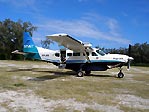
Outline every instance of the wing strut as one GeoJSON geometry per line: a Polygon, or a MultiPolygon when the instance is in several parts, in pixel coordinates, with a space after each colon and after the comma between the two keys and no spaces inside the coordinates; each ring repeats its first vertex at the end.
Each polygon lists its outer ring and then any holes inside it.
{"type": "Polygon", "coordinates": [[[91,62],[86,52],[86,50],[84,53],[88,63],[92,63],[91,62]]]}

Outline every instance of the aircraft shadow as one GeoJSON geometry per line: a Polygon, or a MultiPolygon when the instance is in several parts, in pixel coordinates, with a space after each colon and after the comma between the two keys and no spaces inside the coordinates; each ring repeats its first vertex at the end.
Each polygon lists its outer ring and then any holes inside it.
{"type": "MultiPolygon", "coordinates": [[[[53,73],[54,75],[63,76],[68,76],[73,75],[71,76],[76,76],[76,72],[72,71],[64,71],[66,72],[58,71],[51,71],[47,70],[49,71],[35,71],[38,72],[42,72],[53,73]]],[[[86,74],[83,76],[87,76],[98,77],[116,77],[112,75],[110,75],[96,74],[97,75],[93,74],[90,74],[86,75],[86,74]]]]}
{"type": "Polygon", "coordinates": [[[116,76],[108,75],[104,75],[96,74],[98,75],[93,74],[89,74],[84,76],[88,76],[91,77],[89,76],[94,77],[114,77],[116,76]]]}
{"type": "Polygon", "coordinates": [[[7,71],[9,72],[13,72],[26,71],[33,71],[33,69],[31,68],[14,68],[16,69],[11,69],[7,71]]]}
{"type": "Polygon", "coordinates": [[[27,80],[32,81],[41,81],[52,80],[60,77],[64,77],[63,76],[53,75],[44,75],[46,76],[37,77],[30,79],[27,80]]]}
{"type": "Polygon", "coordinates": [[[51,75],[47,75],[38,77],[31,79],[28,80],[32,81],[39,81],[52,80],[57,78],[64,77],[72,75],[75,75],[75,72],[71,71],[62,72],[58,71],[35,71],[38,72],[42,72],[46,73],[44,72],[50,73],[54,73],[51,75]]]}
{"type": "MultiPolygon", "coordinates": [[[[60,72],[52,72],[53,73],[55,74],[53,75],[47,75],[39,77],[38,77],[31,79],[28,80],[32,81],[39,81],[52,80],[57,78],[64,77],[68,76],[73,75],[73,76],[77,74],[72,73],[74,74],[72,74],[69,72],[64,73],[60,72]]],[[[108,77],[106,78],[110,77],[114,77],[116,76],[106,75],[97,75],[92,74],[88,75],[84,75],[87,77],[89,76],[90,77],[108,77]]],[[[43,72],[43,71],[42,70],[42,72],[43,72]]],[[[77,77],[78,76],[76,76],[76,77],[77,77]]],[[[50,72],[50,73],[51,73],[51,72],[50,72]]]]}
{"type": "MultiPolygon", "coordinates": [[[[39,81],[52,80],[57,78],[70,76],[73,75],[71,76],[76,76],[77,77],[75,72],[71,71],[64,72],[58,71],[39,71],[37,72],[42,72],[53,73],[53,75],[47,75],[39,77],[33,78],[35,79],[31,79],[29,80],[35,81],[39,81]]],[[[85,75],[85,77],[105,77],[109,78],[112,77],[117,78],[115,76],[107,75],[99,75],[92,74],[88,75],[85,75]]]]}
{"type": "Polygon", "coordinates": [[[40,70],[32,68],[18,68],[14,69],[8,70],[8,72],[13,72],[26,71],[38,72],[49,73],[53,73],[55,75],[73,75],[77,74],[73,71],[66,71],[64,72],[60,71],[46,70],[40,70]]]}
{"type": "Polygon", "coordinates": [[[66,72],[58,71],[52,71],[48,70],[42,71],[41,71],[38,70],[33,72],[44,72],[45,74],[45,72],[54,74],[55,75],[60,75],[58,76],[64,75],[62,76],[73,75],[77,74],[73,71],[64,71],[66,72]]]}
{"type": "MultiPolygon", "coordinates": [[[[13,72],[26,71],[40,72],[47,73],[52,73],[52,75],[48,75],[37,77],[30,79],[27,80],[32,81],[40,81],[51,80],[62,77],[70,76],[73,75],[71,76],[76,76],[77,78],[76,73],[77,72],[71,71],[64,71],[66,72],[58,71],[54,71],[50,70],[52,71],[48,70],[40,70],[32,68],[20,68],[22,69],[17,69],[9,70],[9,72],[13,72]]],[[[94,75],[96,74],[90,74],[86,75],[85,73],[85,77],[108,77],[106,78],[115,77],[117,76],[108,75],[104,75],[98,74],[94,75]]]]}

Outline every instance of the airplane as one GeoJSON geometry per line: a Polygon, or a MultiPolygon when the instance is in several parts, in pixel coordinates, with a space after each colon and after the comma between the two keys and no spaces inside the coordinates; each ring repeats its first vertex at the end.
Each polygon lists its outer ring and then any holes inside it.
{"type": "Polygon", "coordinates": [[[76,72],[78,77],[83,77],[84,75],[88,75],[92,72],[90,71],[105,71],[109,69],[116,68],[116,66],[120,70],[118,74],[117,75],[118,78],[123,78],[124,76],[123,72],[122,71],[122,66],[127,65],[128,70],[130,67],[130,61],[134,59],[133,58],[126,55],[118,54],[107,54],[105,53],[101,50],[97,48],[92,48],[92,45],[89,43],[84,43],[81,41],[77,40],[74,38],[73,38],[67,34],[60,33],[60,34],[47,35],[46,37],[58,43],[59,45],[64,46],[64,48],[59,50],[53,50],[47,49],[40,47],[35,46],[34,42],[33,41],[29,32],[24,32],[23,35],[23,52],[19,52],[18,50],[13,51],[12,53],[18,54],[22,54],[27,58],[35,59],[44,61],[52,63],[60,68],[65,69],[70,69],[76,72]]]}

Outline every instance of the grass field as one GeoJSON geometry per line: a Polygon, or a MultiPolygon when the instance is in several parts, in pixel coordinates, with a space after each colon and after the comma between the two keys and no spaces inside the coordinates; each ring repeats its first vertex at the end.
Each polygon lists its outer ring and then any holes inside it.
{"type": "Polygon", "coordinates": [[[127,71],[124,66],[123,71],[125,75],[124,79],[119,79],[114,76],[120,71],[117,69],[112,69],[107,71],[101,72],[92,72],[92,75],[88,76],[80,77],[76,77],[74,72],[67,70],[63,69],[59,69],[55,66],[51,64],[43,62],[19,61],[4,61],[0,60],[0,112],[34,112],[67,112],[65,111],[74,112],[149,112],[149,67],[131,67],[130,71],[127,71]]]}

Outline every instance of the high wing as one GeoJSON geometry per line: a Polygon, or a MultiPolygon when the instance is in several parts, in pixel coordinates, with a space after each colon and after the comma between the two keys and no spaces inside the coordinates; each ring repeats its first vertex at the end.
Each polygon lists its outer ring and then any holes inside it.
{"type": "Polygon", "coordinates": [[[78,52],[78,51],[83,52],[85,52],[85,48],[84,44],[80,41],[77,40],[66,34],[54,34],[53,35],[49,35],[45,36],[56,42],[60,45],[61,45],[71,50],[78,52]]]}

